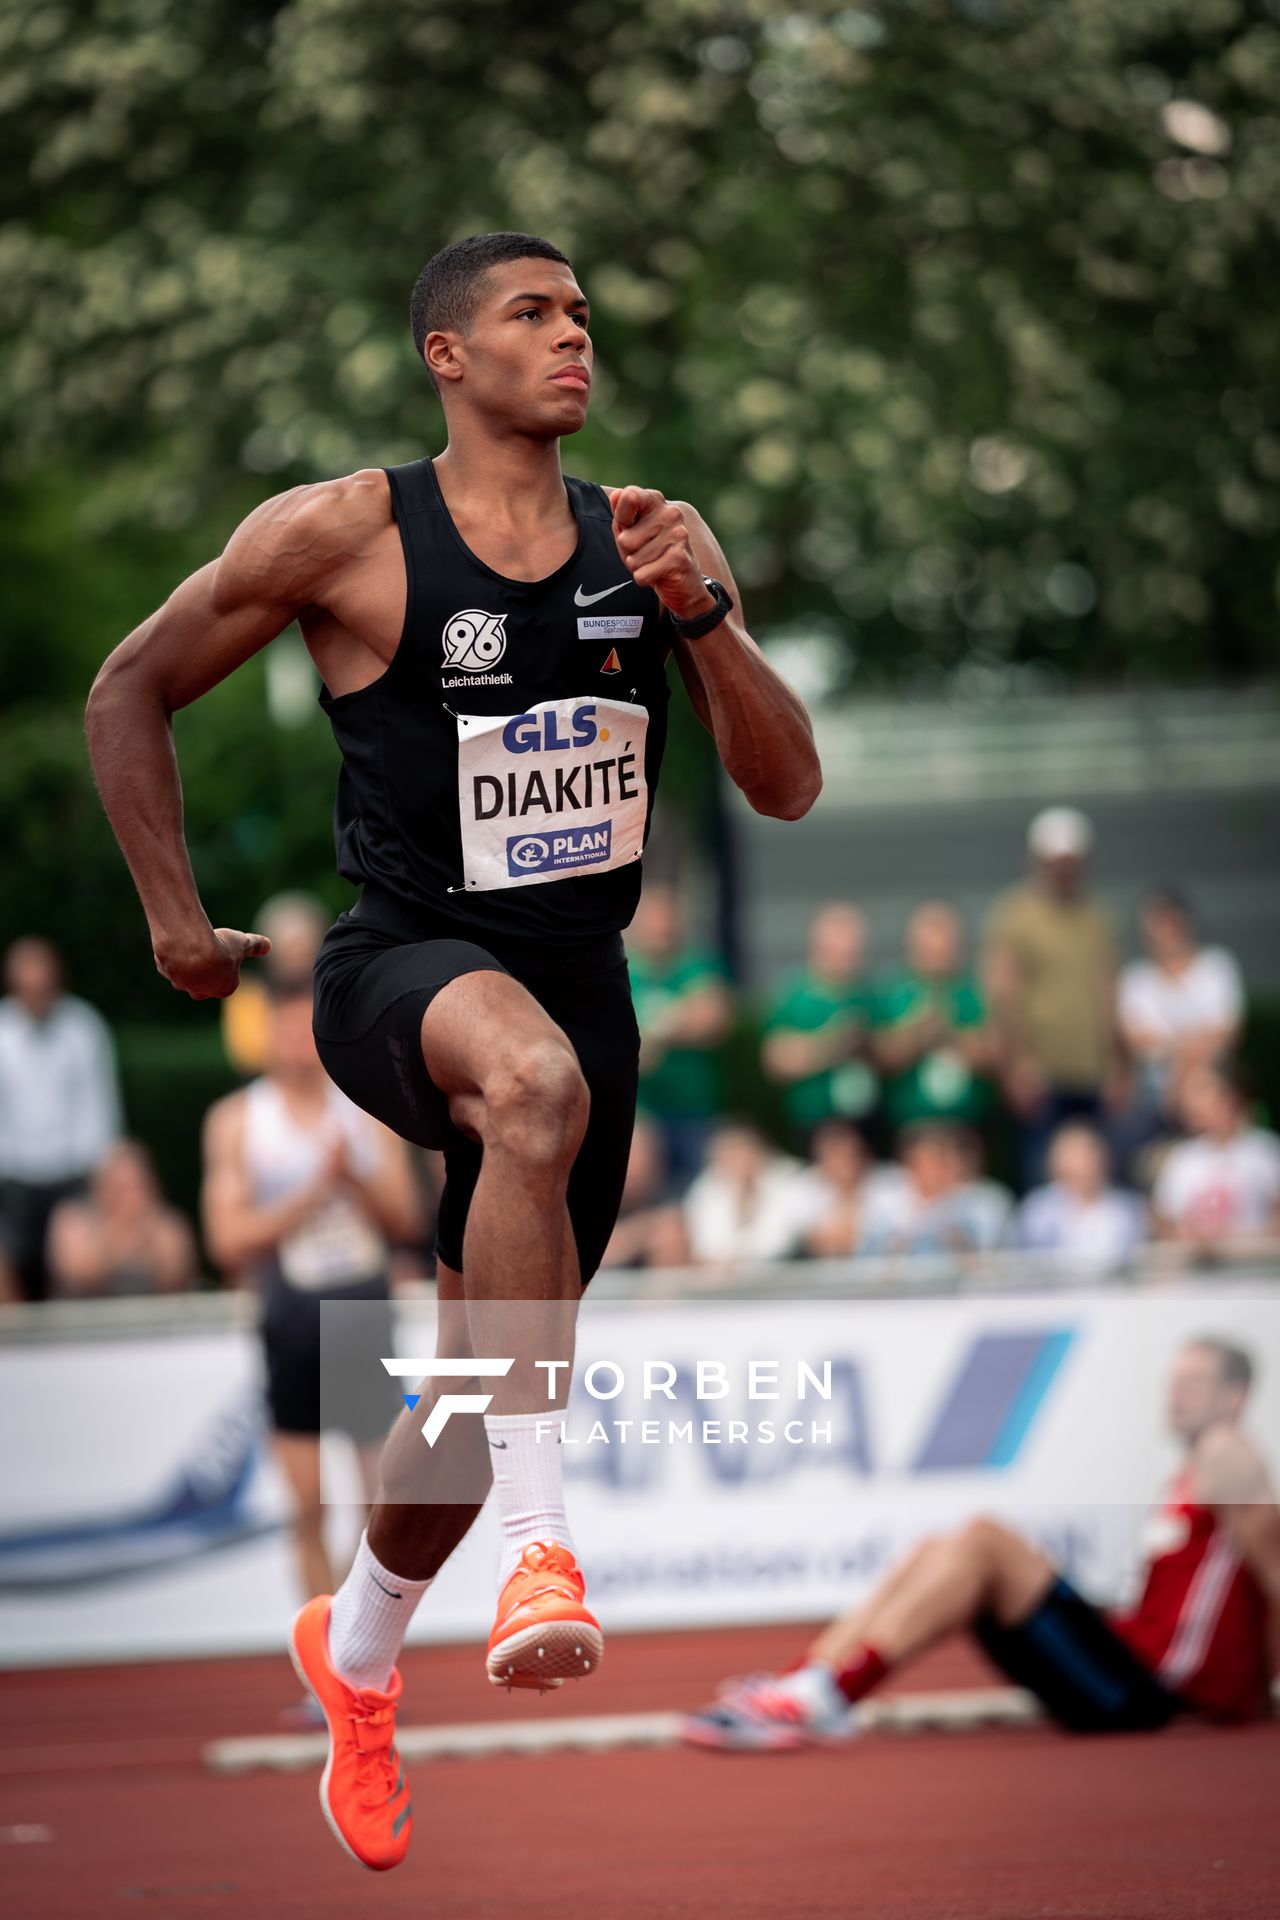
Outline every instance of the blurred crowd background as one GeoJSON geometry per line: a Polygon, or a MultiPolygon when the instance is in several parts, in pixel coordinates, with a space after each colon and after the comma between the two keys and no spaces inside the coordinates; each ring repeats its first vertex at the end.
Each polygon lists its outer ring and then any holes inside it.
{"type": "MultiPolygon", "coordinates": [[[[643,1115],[613,1261],[699,1265],[710,1283],[744,1259],[898,1260],[902,1275],[1008,1248],[1061,1275],[1120,1273],[1151,1243],[1171,1262],[1259,1261],[1280,1229],[1280,944],[1276,638],[1280,359],[1273,260],[1280,216],[1280,12],[1270,0],[1088,0],[789,6],[774,0],[571,0],[543,19],[503,0],[216,0],[201,9],[113,0],[74,10],[36,0],[1,10],[0,434],[0,796],[8,842],[0,873],[0,1283],[12,1298],[216,1285],[239,1268],[211,1178],[208,1113],[239,1085],[282,1074],[303,1109],[311,1066],[296,1015],[317,933],[350,899],[333,872],[329,822],[337,759],[296,632],[176,721],[193,861],[213,921],[275,931],[276,955],[223,1010],[180,1000],[153,972],[143,920],[93,792],[80,728],[83,699],[101,658],[269,492],[440,448],[441,419],[407,336],[407,293],[425,257],[460,233],[507,226],[542,232],[570,253],[598,314],[592,421],[565,453],[570,471],[689,495],[729,551],[754,632],[813,707],[828,786],[811,818],[780,830],[745,813],[681,698],[631,958],[644,1045],[643,1115]]],[[[339,1189],[376,1212],[359,1150],[338,1148],[313,1193],[316,1257],[355,1245],[330,1203],[339,1189]]],[[[439,1170],[416,1154],[403,1167],[417,1201],[394,1206],[404,1271],[424,1271],[439,1170]]]]}
{"type": "MultiPolygon", "coordinates": [[[[605,1267],[701,1270],[713,1284],[759,1262],[812,1258],[876,1262],[879,1279],[908,1286],[921,1271],[953,1275],[1001,1251],[1022,1256],[1027,1280],[1099,1281],[1143,1266],[1220,1269],[1280,1259],[1280,1141],[1240,1061],[1248,1002],[1237,958],[1205,935],[1186,896],[1165,884],[1143,893],[1131,957],[1090,879],[1094,827],[1078,808],[1042,808],[1027,828],[1027,871],[991,902],[976,942],[948,899],[921,899],[907,915],[897,954],[874,963],[865,915],[853,900],[829,899],[814,910],[795,960],[763,996],[743,994],[714,944],[695,934],[681,890],[661,878],[648,883],[628,944],[641,1045],[640,1111],[622,1211],[605,1267]]],[[[205,1118],[199,1216],[212,1271],[230,1283],[269,1264],[310,1288],[384,1269],[388,1243],[405,1278],[431,1273],[431,1227],[444,1173],[441,1156],[408,1149],[329,1089],[310,1034],[311,963],[329,918],[322,900],[297,892],[266,902],[259,919],[274,949],[220,1010],[226,1073],[249,1091],[221,1097],[205,1118]]],[[[26,936],[9,947],[0,1017],[0,1285],[9,1300],[181,1290],[200,1284],[201,1260],[192,1224],[166,1197],[146,1144],[124,1136],[115,1045],[101,1013],[64,989],[61,956],[47,940],[26,936]]]]}

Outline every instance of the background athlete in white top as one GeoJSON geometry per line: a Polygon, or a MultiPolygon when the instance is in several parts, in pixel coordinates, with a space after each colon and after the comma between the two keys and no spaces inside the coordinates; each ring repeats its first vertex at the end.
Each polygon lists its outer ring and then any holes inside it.
{"type": "MultiPolygon", "coordinates": [[[[407,1148],[395,1135],[355,1107],[328,1079],[318,1058],[311,1029],[310,986],[272,1000],[268,1018],[266,1075],[215,1104],[206,1117],[201,1205],[205,1242],[214,1261],[234,1280],[260,1288],[274,1450],[291,1492],[299,1581],[304,1598],[333,1591],[334,1572],[324,1534],[320,1463],[321,1406],[320,1309],[323,1300],[385,1297],[390,1243],[412,1240],[422,1228],[421,1207],[407,1148]]],[[[372,1500],[383,1432],[356,1434],[367,1497],[372,1500]]]]}

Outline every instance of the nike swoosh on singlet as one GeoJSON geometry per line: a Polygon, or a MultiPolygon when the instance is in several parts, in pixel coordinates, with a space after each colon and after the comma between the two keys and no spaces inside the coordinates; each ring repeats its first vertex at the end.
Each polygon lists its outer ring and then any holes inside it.
{"type": "Polygon", "coordinates": [[[627,579],[599,592],[588,595],[584,593],[581,583],[577,587],[574,598],[576,606],[587,607],[632,583],[627,579]]]}

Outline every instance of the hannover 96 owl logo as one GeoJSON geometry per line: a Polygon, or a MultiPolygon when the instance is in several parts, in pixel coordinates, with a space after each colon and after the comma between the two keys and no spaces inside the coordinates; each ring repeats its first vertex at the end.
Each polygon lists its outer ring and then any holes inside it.
{"type": "Polygon", "coordinates": [[[471,673],[489,672],[502,660],[506,648],[505,616],[471,608],[450,616],[443,629],[444,665],[450,669],[471,673]]]}

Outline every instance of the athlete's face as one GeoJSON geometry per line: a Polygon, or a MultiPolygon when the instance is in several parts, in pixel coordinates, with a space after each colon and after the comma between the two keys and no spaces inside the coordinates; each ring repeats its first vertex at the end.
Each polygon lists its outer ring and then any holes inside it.
{"type": "Polygon", "coordinates": [[[579,430],[585,422],[589,400],[593,355],[588,329],[589,305],[570,269],[560,263],[535,258],[504,263],[486,274],[474,320],[467,334],[431,334],[426,342],[427,357],[448,405],[454,393],[472,407],[518,430],[553,439],[579,430]]]}
{"type": "Polygon", "coordinates": [[[1213,1425],[1239,1418],[1244,1396],[1240,1387],[1224,1381],[1221,1356],[1211,1348],[1190,1344],[1177,1355],[1170,1377],[1168,1393],[1168,1418],[1173,1434],[1192,1444],[1213,1425]]]}

